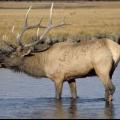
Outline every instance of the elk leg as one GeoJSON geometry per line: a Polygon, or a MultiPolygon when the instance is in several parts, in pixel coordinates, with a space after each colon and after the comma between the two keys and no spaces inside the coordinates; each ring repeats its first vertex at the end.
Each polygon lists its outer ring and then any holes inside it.
{"type": "Polygon", "coordinates": [[[112,82],[111,79],[110,79],[108,74],[106,75],[98,73],[97,73],[100,78],[101,79],[103,84],[105,88],[105,100],[109,102],[112,101],[112,97],[115,91],[115,87],[112,82]]]}
{"type": "Polygon", "coordinates": [[[75,99],[77,98],[77,94],[76,83],[75,79],[70,80],[68,81],[70,88],[72,98],[75,99]]]}
{"type": "Polygon", "coordinates": [[[107,101],[112,101],[112,97],[115,91],[115,87],[110,79],[108,79],[108,80],[105,86],[106,86],[105,89],[106,87],[105,93],[105,97],[107,101]]]}
{"type": "Polygon", "coordinates": [[[113,84],[111,79],[109,77],[107,80],[106,78],[103,82],[105,87],[105,97],[106,101],[110,101],[108,102],[112,101],[112,97],[115,91],[115,87],[114,84],[113,84]]]}
{"type": "Polygon", "coordinates": [[[106,57],[105,55],[105,57],[99,60],[97,58],[97,61],[95,61],[94,66],[95,71],[98,76],[99,76],[105,88],[105,97],[106,101],[111,102],[112,101],[112,97],[115,91],[115,86],[113,84],[111,79],[110,78],[110,74],[113,64],[112,65],[113,62],[110,56],[106,57]]]}
{"type": "Polygon", "coordinates": [[[112,82],[109,78],[110,77],[105,77],[101,78],[101,79],[104,85],[105,89],[105,100],[109,102],[113,101],[112,100],[112,97],[115,91],[115,87],[112,82]]]}
{"type": "Polygon", "coordinates": [[[56,99],[60,99],[61,97],[63,84],[63,81],[58,81],[60,82],[56,81],[55,82],[56,94],[56,99]]]}

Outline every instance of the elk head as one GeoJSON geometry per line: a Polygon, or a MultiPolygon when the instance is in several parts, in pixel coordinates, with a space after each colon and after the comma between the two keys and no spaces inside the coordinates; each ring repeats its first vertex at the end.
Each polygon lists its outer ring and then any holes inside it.
{"type": "MultiPolygon", "coordinates": [[[[41,25],[41,23],[43,19],[41,18],[39,23],[35,25],[28,25],[28,15],[31,9],[31,8],[30,6],[26,14],[25,18],[25,22],[23,27],[21,33],[18,34],[16,38],[17,44],[17,46],[11,44],[4,40],[4,43],[12,49],[8,52],[9,51],[2,51],[1,49],[0,56],[0,67],[15,67],[20,65],[25,57],[29,57],[35,54],[32,54],[36,52],[41,52],[47,49],[49,49],[50,46],[45,44],[44,45],[43,49],[39,49],[35,50],[34,48],[38,45],[39,45],[42,40],[43,40],[47,33],[53,29],[54,28],[63,27],[61,26],[67,25],[69,25],[64,22],[64,19],[60,24],[56,25],[53,25],[52,22],[52,15],[53,7],[53,3],[52,3],[50,11],[49,22],[48,20],[48,25],[46,26],[41,25]],[[37,28],[37,33],[36,37],[37,39],[31,43],[27,44],[23,44],[22,40],[24,33],[28,30],[32,29],[36,28],[37,28]],[[39,30],[40,28],[44,28],[43,34],[42,32],[40,36],[39,34],[39,30]]],[[[12,33],[16,34],[14,32],[14,27],[13,25],[12,32],[12,33]]],[[[5,37],[2,38],[5,39],[5,37]]]]}

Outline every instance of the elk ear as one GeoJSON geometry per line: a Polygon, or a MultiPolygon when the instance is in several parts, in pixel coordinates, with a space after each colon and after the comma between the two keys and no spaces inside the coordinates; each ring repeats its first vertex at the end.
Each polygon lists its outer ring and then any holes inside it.
{"type": "Polygon", "coordinates": [[[31,51],[31,49],[30,49],[26,51],[24,51],[24,53],[20,56],[23,57],[30,55],[31,51]]]}

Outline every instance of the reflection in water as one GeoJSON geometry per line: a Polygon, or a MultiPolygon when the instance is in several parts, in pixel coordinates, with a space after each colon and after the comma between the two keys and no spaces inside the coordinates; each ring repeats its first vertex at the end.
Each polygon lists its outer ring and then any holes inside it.
{"type": "Polygon", "coordinates": [[[0,118],[15,118],[15,119],[19,118],[23,118],[40,119],[49,119],[47,118],[56,119],[113,119],[116,117],[115,114],[115,110],[113,104],[110,104],[106,103],[105,105],[105,101],[102,99],[79,99],[75,100],[67,98],[61,100],[57,100],[49,98],[37,98],[35,99],[0,99],[0,118]]]}
{"type": "Polygon", "coordinates": [[[110,103],[110,104],[107,102],[106,101],[104,113],[105,117],[105,119],[114,119],[114,110],[115,112],[114,107],[113,103],[110,103]]]}
{"type": "MultiPolygon", "coordinates": [[[[55,104],[56,109],[54,115],[55,115],[54,117],[59,119],[60,118],[69,118],[73,119],[78,118],[94,118],[109,119],[113,119],[114,117],[114,108],[112,103],[110,104],[106,102],[105,105],[104,107],[103,105],[103,110],[101,105],[101,107],[98,111],[95,107],[94,109],[95,106],[90,106],[92,108],[88,108],[87,110],[87,106],[86,108],[81,107],[81,109],[80,107],[81,106],[83,105],[82,104],[85,104],[84,102],[87,101],[86,105],[88,104],[88,106],[90,105],[89,102],[91,103],[92,102],[94,102],[98,100],[99,103],[99,99],[95,99],[91,100],[90,99],[82,100],[72,100],[72,98],[68,104],[70,104],[65,108],[66,105],[65,105],[63,101],[59,101],[59,100],[55,102],[56,106],[55,104]],[[102,113],[104,113],[104,115],[102,116],[98,116],[102,113]],[[79,105],[78,103],[82,103],[81,104],[80,106],[79,105]],[[78,107],[79,109],[77,109],[78,107]]],[[[97,105],[96,106],[97,108],[97,105]]]]}
{"type": "Polygon", "coordinates": [[[71,100],[71,103],[69,107],[69,113],[71,114],[71,118],[75,119],[77,116],[77,101],[75,100],[71,100]]]}
{"type": "Polygon", "coordinates": [[[75,100],[71,99],[66,99],[62,100],[53,100],[51,104],[49,105],[44,106],[40,107],[36,112],[35,107],[34,110],[30,113],[28,114],[31,115],[27,118],[45,118],[62,119],[113,119],[114,117],[114,109],[113,104],[107,104],[109,103],[103,104],[106,102],[102,100],[104,99],[79,99],[75,100]]]}
{"type": "Polygon", "coordinates": [[[64,109],[62,105],[62,101],[60,100],[56,100],[55,103],[55,111],[54,116],[57,120],[58,119],[62,117],[64,113],[64,109]]]}
{"type": "Polygon", "coordinates": [[[73,119],[77,118],[77,100],[72,100],[71,99],[70,104],[68,102],[69,105],[66,106],[66,104],[65,106],[62,100],[56,100],[56,103],[55,108],[56,106],[55,117],[56,119],[65,118],[69,118],[73,119]],[[67,107],[67,111],[66,108],[65,107],[67,107]]]}

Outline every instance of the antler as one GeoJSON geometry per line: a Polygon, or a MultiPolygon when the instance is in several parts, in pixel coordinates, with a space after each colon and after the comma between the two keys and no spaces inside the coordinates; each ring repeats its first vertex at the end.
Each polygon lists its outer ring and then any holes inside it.
{"type": "MultiPolygon", "coordinates": [[[[39,44],[44,37],[48,32],[54,28],[62,27],[63,26],[68,25],[70,24],[66,24],[64,21],[64,18],[63,20],[60,24],[56,25],[53,25],[52,23],[52,19],[53,7],[53,3],[52,3],[50,11],[50,13],[48,25],[47,27],[41,27],[46,29],[45,30],[41,35],[41,36],[38,35],[39,29],[37,31],[37,35],[38,39],[32,43],[28,44],[27,44],[23,47],[31,47],[36,45],[39,44]],[[39,36],[39,37],[38,38],[38,36],[39,36]]],[[[36,27],[38,27],[37,25],[36,27]]]]}
{"type": "Polygon", "coordinates": [[[27,12],[25,17],[25,21],[22,32],[17,35],[17,40],[18,44],[22,47],[24,47],[24,45],[22,43],[22,37],[25,32],[30,29],[39,28],[47,28],[44,26],[39,25],[41,24],[43,18],[40,19],[39,23],[35,25],[30,25],[29,27],[28,22],[28,15],[32,7],[33,6],[30,6],[27,12]]]}
{"type": "Polygon", "coordinates": [[[15,34],[14,30],[15,28],[15,26],[12,27],[11,31],[14,35],[16,38],[18,45],[18,46],[13,45],[6,40],[8,39],[6,35],[3,35],[3,38],[2,38],[5,44],[14,50],[16,50],[17,48],[18,51],[25,48],[31,48],[40,43],[48,32],[54,28],[62,27],[63,26],[68,25],[70,24],[66,24],[64,21],[64,18],[63,20],[60,24],[54,25],[52,23],[52,19],[53,7],[53,3],[52,3],[50,11],[49,21],[48,22],[48,26],[42,26],[41,23],[43,19],[44,18],[41,18],[38,24],[33,25],[29,25],[28,22],[28,16],[30,11],[32,7],[30,6],[25,16],[25,22],[23,26],[22,31],[19,33],[15,34]],[[30,29],[35,29],[33,28],[38,28],[37,31],[37,40],[29,44],[23,45],[22,40],[22,38],[25,32],[30,29]],[[45,29],[41,35],[39,35],[39,29],[41,28],[45,28],[45,29]]]}

